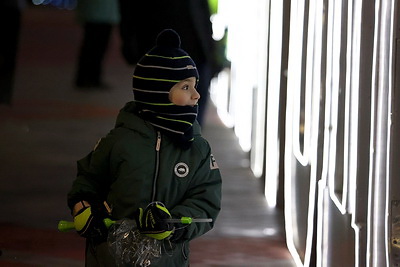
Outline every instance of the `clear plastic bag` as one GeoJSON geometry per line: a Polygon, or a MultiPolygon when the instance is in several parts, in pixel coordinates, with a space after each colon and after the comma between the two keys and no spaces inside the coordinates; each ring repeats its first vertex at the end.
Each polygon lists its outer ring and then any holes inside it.
{"type": "Polygon", "coordinates": [[[116,262],[117,266],[127,266],[144,267],[153,265],[161,256],[161,251],[162,241],[142,235],[137,229],[135,221],[127,219],[119,220],[109,228],[108,243],[109,249],[116,262]]]}

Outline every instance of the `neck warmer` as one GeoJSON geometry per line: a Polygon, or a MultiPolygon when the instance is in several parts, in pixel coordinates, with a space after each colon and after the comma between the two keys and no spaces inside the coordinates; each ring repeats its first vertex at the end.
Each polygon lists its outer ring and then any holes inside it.
{"type": "Polygon", "coordinates": [[[193,140],[193,124],[197,116],[198,106],[179,106],[172,104],[165,104],[149,103],[136,101],[139,110],[139,114],[143,119],[147,121],[167,135],[177,144],[185,148],[189,147],[193,140]]]}

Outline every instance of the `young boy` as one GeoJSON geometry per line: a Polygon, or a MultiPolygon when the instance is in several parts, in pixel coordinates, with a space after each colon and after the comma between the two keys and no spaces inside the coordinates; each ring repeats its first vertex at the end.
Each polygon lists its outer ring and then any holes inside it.
{"type": "Polygon", "coordinates": [[[165,243],[161,258],[153,266],[189,266],[189,241],[204,234],[212,228],[220,210],[221,192],[221,175],[208,143],[200,134],[200,127],[196,120],[197,104],[200,96],[196,89],[198,74],[195,64],[188,54],[180,48],[180,37],[174,30],[166,29],[158,35],[156,45],[138,63],[133,75],[134,101],[127,103],[118,116],[115,127],[106,137],[102,138],[90,154],[78,162],[78,174],[68,195],[68,204],[71,209],[75,224],[79,234],[87,238],[86,266],[115,266],[115,261],[107,250],[107,229],[103,222],[103,218],[110,217],[116,220],[127,218],[136,220],[140,232],[165,243]],[[184,227],[178,224],[167,223],[164,219],[181,217],[204,218],[212,218],[212,223],[193,223],[184,227]],[[168,246],[173,251],[164,251],[168,246]]]}

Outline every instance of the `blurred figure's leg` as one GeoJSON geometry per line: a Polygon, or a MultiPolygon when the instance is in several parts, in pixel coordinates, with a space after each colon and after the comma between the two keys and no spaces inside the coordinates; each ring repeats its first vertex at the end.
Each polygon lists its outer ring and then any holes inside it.
{"type": "Polygon", "coordinates": [[[5,6],[1,6],[0,11],[0,30],[2,34],[2,40],[0,43],[0,104],[11,104],[14,86],[15,73],[18,44],[20,25],[21,11],[17,8],[13,8],[5,6]]]}
{"type": "Polygon", "coordinates": [[[84,36],[83,41],[78,60],[78,67],[76,81],[76,87],[101,87],[104,85],[102,79],[102,63],[104,59],[106,53],[110,38],[112,29],[112,24],[104,23],[86,23],[84,27],[84,36]]]}

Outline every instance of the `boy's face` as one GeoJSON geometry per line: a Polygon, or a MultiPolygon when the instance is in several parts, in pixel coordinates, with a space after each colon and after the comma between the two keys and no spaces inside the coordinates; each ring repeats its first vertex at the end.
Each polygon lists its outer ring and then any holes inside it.
{"type": "Polygon", "coordinates": [[[176,105],[181,106],[192,106],[196,105],[200,97],[200,95],[197,91],[195,87],[196,85],[196,79],[195,77],[191,77],[184,80],[183,80],[176,84],[170,89],[169,96],[170,101],[176,105]]]}

